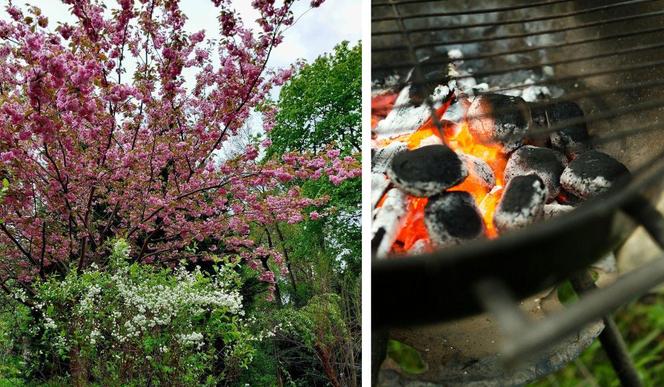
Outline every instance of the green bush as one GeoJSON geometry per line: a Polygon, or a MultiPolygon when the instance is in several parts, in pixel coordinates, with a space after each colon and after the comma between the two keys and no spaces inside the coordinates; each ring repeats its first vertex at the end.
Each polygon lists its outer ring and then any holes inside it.
{"type": "Polygon", "coordinates": [[[79,274],[74,269],[63,279],[50,279],[35,286],[35,295],[15,294],[15,298],[23,300],[27,298],[34,304],[31,310],[18,302],[14,303],[15,313],[4,316],[13,318],[0,326],[0,370],[5,374],[32,381],[66,375],[72,380],[101,385],[215,385],[237,378],[241,370],[248,368],[253,356],[256,337],[250,333],[249,323],[245,317],[239,292],[240,280],[231,264],[217,265],[213,275],[205,274],[198,268],[189,271],[184,269],[161,269],[129,262],[128,244],[120,240],[115,244],[109,267],[103,271],[95,268],[79,274]]]}

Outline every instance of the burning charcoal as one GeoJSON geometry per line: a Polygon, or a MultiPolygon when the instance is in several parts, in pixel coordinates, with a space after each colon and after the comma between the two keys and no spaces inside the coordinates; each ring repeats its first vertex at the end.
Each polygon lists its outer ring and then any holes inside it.
{"type": "Polygon", "coordinates": [[[437,247],[443,247],[458,244],[466,240],[474,239],[484,235],[484,223],[472,197],[469,193],[461,191],[450,191],[430,198],[425,209],[424,221],[432,241],[437,247]]]}
{"type": "Polygon", "coordinates": [[[475,138],[486,143],[497,143],[503,146],[506,152],[510,152],[522,145],[529,128],[529,120],[527,116],[528,107],[522,98],[498,94],[484,94],[475,98],[468,110],[467,116],[469,123],[469,129],[475,138]]]}
{"type": "Polygon", "coordinates": [[[567,191],[563,188],[561,183],[561,189],[559,194],[556,198],[557,202],[564,205],[568,205],[573,207],[578,205],[584,200],[567,191]]]}
{"type": "Polygon", "coordinates": [[[544,205],[543,210],[543,219],[550,219],[557,216],[565,214],[572,211],[575,207],[569,205],[561,204],[554,202],[544,205]]]}
{"type": "Polygon", "coordinates": [[[601,152],[590,150],[581,154],[574,159],[564,171],[561,177],[561,184],[566,190],[579,197],[586,199],[606,191],[621,177],[629,174],[628,169],[622,164],[610,156],[601,152]]]}
{"type": "Polygon", "coordinates": [[[372,158],[372,172],[377,173],[385,173],[389,166],[394,156],[399,153],[407,150],[407,147],[405,143],[397,141],[394,141],[385,147],[380,149],[376,151],[372,158]]]}
{"type": "Polygon", "coordinates": [[[520,148],[512,154],[507,163],[505,170],[505,178],[508,183],[514,177],[535,174],[544,182],[547,188],[547,200],[551,201],[559,194],[560,188],[560,177],[565,168],[565,160],[564,156],[555,150],[527,145],[520,148]]]}
{"type": "Polygon", "coordinates": [[[411,103],[415,106],[420,106],[428,96],[433,93],[437,86],[441,85],[445,85],[449,82],[448,69],[449,57],[438,54],[425,58],[418,63],[420,73],[418,74],[415,67],[411,70],[406,81],[410,84],[409,93],[411,103]],[[420,75],[423,79],[419,79],[420,75]]]}
{"type": "Polygon", "coordinates": [[[388,191],[381,207],[377,208],[374,213],[374,218],[372,224],[372,248],[376,257],[381,258],[388,254],[396,238],[402,220],[406,212],[407,206],[406,195],[400,190],[395,188],[388,191]]]}
{"type": "Polygon", "coordinates": [[[383,196],[390,182],[388,178],[382,173],[372,173],[371,185],[372,201],[372,209],[375,208],[378,203],[383,196]]]}
{"type": "Polygon", "coordinates": [[[387,172],[388,176],[394,184],[409,194],[420,197],[427,197],[432,196],[463,181],[468,174],[467,168],[454,151],[443,145],[430,145],[397,154],[393,159],[390,167],[387,172]]]}
{"type": "Polygon", "coordinates": [[[408,94],[408,86],[399,93],[392,109],[385,118],[379,121],[373,131],[379,138],[388,138],[394,136],[413,132],[423,125],[430,117],[430,110],[428,106],[424,105],[417,107],[410,106],[410,98],[408,94]]]}
{"type": "Polygon", "coordinates": [[[546,199],[546,186],[536,174],[522,176],[517,176],[511,179],[507,185],[504,193],[494,215],[494,223],[496,227],[501,233],[510,230],[522,228],[533,223],[539,219],[542,214],[546,199]]]}
{"type": "MultiPolygon", "coordinates": [[[[589,136],[585,122],[566,125],[557,132],[553,132],[550,136],[552,147],[564,153],[571,158],[580,153],[584,152],[588,148],[589,136]]],[[[551,126],[564,124],[567,120],[579,119],[584,117],[584,113],[577,103],[569,101],[562,101],[546,107],[546,111],[549,125],[551,126]]]]}
{"type": "Polygon", "coordinates": [[[458,155],[464,162],[469,172],[468,177],[466,181],[470,180],[474,183],[478,184],[490,191],[495,185],[495,176],[493,171],[489,165],[483,160],[475,156],[464,154],[458,155]]]}

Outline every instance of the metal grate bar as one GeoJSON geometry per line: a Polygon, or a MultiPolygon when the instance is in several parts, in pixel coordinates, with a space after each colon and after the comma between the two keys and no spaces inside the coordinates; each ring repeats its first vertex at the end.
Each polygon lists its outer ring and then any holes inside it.
{"type": "MultiPolygon", "coordinates": [[[[398,7],[395,3],[392,7],[393,12],[395,15],[399,26],[409,46],[409,53],[412,61],[418,61],[415,52],[412,48],[412,43],[410,39],[410,35],[407,30],[403,21],[400,17],[398,7]]],[[[425,103],[429,108],[431,119],[439,133],[440,138],[444,138],[443,133],[443,128],[439,118],[436,113],[436,109],[432,100],[431,96],[426,96],[425,103]]],[[[416,65],[413,72],[414,80],[417,82],[423,82],[424,78],[420,66],[416,65]]],[[[389,1],[394,3],[394,0],[389,1]]]]}
{"type": "Polygon", "coordinates": [[[405,45],[397,45],[389,47],[376,47],[372,48],[372,52],[381,52],[400,51],[411,48],[415,50],[425,48],[434,48],[455,45],[459,45],[494,41],[510,39],[523,38],[534,36],[552,34],[600,26],[626,21],[631,21],[646,18],[664,15],[664,11],[656,11],[634,15],[626,16],[582,24],[554,29],[540,31],[527,33],[501,36],[497,36],[451,41],[427,43],[409,46],[405,45]]]}
{"type": "MultiPolygon", "coordinates": [[[[664,31],[664,27],[658,27],[647,29],[587,39],[583,39],[561,43],[537,46],[520,49],[496,52],[485,54],[469,55],[459,59],[465,61],[463,62],[494,58],[504,56],[527,53],[541,50],[545,50],[557,48],[566,48],[577,45],[624,38],[645,35],[651,33],[660,32],[664,31]]],[[[372,70],[391,70],[399,68],[412,68],[415,64],[411,62],[402,62],[389,65],[378,65],[372,66],[372,70]]],[[[450,61],[444,60],[437,61],[433,60],[426,63],[430,65],[440,64],[445,65],[450,61]]]]}
{"type": "MultiPolygon", "coordinates": [[[[413,28],[408,31],[412,33],[419,32],[427,32],[433,30],[439,31],[464,29],[486,27],[495,27],[513,24],[520,24],[539,21],[548,21],[598,12],[620,7],[642,3],[661,1],[662,0],[629,0],[623,2],[566,12],[551,15],[529,18],[514,19],[510,20],[478,23],[471,23],[462,25],[444,26],[439,25],[426,28],[413,28]]],[[[400,34],[400,30],[386,30],[380,31],[372,32],[372,36],[400,34]]],[[[444,13],[431,13],[420,17],[436,17],[447,16],[444,13]]]]}
{"type": "Polygon", "coordinates": [[[507,74],[517,71],[524,70],[528,70],[540,68],[544,66],[552,66],[592,60],[606,58],[615,56],[626,55],[638,52],[656,49],[664,47],[664,43],[655,43],[657,44],[644,45],[637,47],[618,50],[591,55],[554,61],[544,62],[532,65],[524,65],[488,71],[483,71],[472,74],[460,76],[456,76],[449,78],[452,80],[456,80],[472,78],[479,78],[496,75],[507,74]]]}
{"type": "MultiPolygon", "coordinates": [[[[480,9],[448,12],[438,15],[442,16],[456,16],[491,13],[527,9],[544,6],[552,5],[560,3],[572,2],[574,0],[551,0],[553,1],[535,2],[531,2],[526,4],[511,6],[480,9]]],[[[409,1],[394,2],[390,1],[382,3],[372,3],[372,7],[381,6],[386,6],[390,5],[399,6],[410,4],[433,2],[435,1],[430,0],[426,1],[422,0],[413,0],[409,1]]],[[[371,22],[378,21],[386,21],[395,20],[396,17],[373,18],[371,22]]],[[[412,16],[400,16],[401,20],[412,18],[412,16]]],[[[415,17],[423,17],[419,15],[412,15],[415,17]]]]}
{"type": "MultiPolygon", "coordinates": [[[[519,84],[507,87],[489,90],[489,91],[477,93],[480,94],[488,94],[496,93],[533,86],[541,86],[545,85],[552,86],[568,82],[579,81],[597,76],[608,75],[616,73],[638,70],[664,65],[664,61],[657,62],[650,62],[645,64],[585,74],[554,78],[527,84],[519,84]]],[[[664,79],[660,80],[654,80],[632,83],[628,85],[573,93],[569,93],[555,100],[558,101],[573,101],[582,98],[600,96],[622,91],[637,90],[641,88],[647,88],[664,85],[664,79]]],[[[545,106],[549,103],[532,102],[533,106],[545,106]]],[[[392,106],[394,108],[411,106],[411,104],[400,104],[392,106]]],[[[499,110],[496,112],[503,112],[514,111],[511,109],[499,110]]]]}

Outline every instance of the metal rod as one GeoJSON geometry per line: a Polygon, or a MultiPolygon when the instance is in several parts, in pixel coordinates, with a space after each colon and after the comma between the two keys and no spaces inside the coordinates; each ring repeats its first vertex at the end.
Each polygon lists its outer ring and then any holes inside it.
{"type": "MultiPolygon", "coordinates": [[[[530,102],[528,106],[542,108],[561,101],[578,101],[579,99],[591,97],[598,97],[613,93],[627,91],[635,91],[664,85],[664,79],[657,79],[640,82],[636,82],[614,87],[589,90],[578,92],[568,93],[556,99],[544,101],[530,102]]],[[[392,106],[393,109],[404,107],[412,106],[412,103],[400,103],[392,106]]],[[[489,91],[479,93],[480,95],[490,93],[489,91]]],[[[496,112],[503,112],[503,110],[496,110],[496,112]]]]}
{"type": "MultiPolygon", "coordinates": [[[[638,373],[621,334],[611,315],[607,315],[603,317],[604,327],[603,331],[599,334],[599,339],[603,349],[610,361],[623,387],[638,387],[642,386],[638,373]]],[[[588,291],[598,289],[589,271],[585,270],[570,279],[574,289],[580,296],[586,294],[588,291]]]]}
{"type": "MultiPolygon", "coordinates": [[[[545,80],[529,83],[518,84],[490,90],[478,94],[492,94],[535,86],[541,86],[545,85],[552,86],[558,86],[563,83],[572,82],[576,82],[584,80],[588,78],[625,72],[632,72],[638,70],[642,70],[664,66],[664,60],[648,62],[633,66],[628,66],[584,74],[574,74],[567,76],[547,79],[545,80]]],[[[597,91],[585,93],[572,93],[570,96],[583,97],[588,96],[596,96],[597,91]]],[[[615,88],[603,89],[607,92],[612,91],[620,91],[626,89],[632,89],[632,87],[619,87],[615,88]]],[[[495,112],[503,112],[514,111],[512,107],[502,109],[495,112]]],[[[426,85],[426,82],[413,82],[410,84],[426,85]]],[[[534,102],[543,106],[548,104],[548,102],[534,102]]],[[[569,95],[559,99],[571,100],[569,95]]],[[[654,80],[651,82],[658,82],[661,80],[654,80]]],[[[396,105],[396,107],[402,105],[396,105]]]]}
{"type": "MultiPolygon", "coordinates": [[[[569,2],[574,0],[549,0],[551,1],[535,2],[533,1],[528,3],[514,6],[497,7],[493,8],[480,9],[448,12],[443,15],[447,16],[457,16],[474,14],[478,14],[509,11],[516,10],[527,9],[542,6],[553,5],[553,4],[569,2]]],[[[402,1],[398,2],[390,1],[382,3],[372,3],[372,6],[385,6],[396,5],[398,6],[410,4],[439,1],[440,0],[411,0],[409,1],[402,1]]],[[[382,19],[376,18],[371,21],[386,21],[393,20],[393,18],[382,19]]]]}
{"type": "MultiPolygon", "coordinates": [[[[503,56],[522,54],[541,50],[558,49],[564,49],[578,45],[626,38],[664,31],[664,27],[656,27],[636,31],[622,32],[621,33],[585,39],[581,39],[530,47],[479,54],[473,54],[465,56],[461,58],[464,62],[487,59],[503,56]]],[[[372,70],[392,70],[396,68],[411,68],[415,64],[411,62],[399,62],[394,64],[384,65],[372,65],[372,70]]],[[[443,61],[434,61],[428,63],[432,64],[447,64],[448,60],[443,61]]],[[[411,32],[416,32],[416,29],[412,29],[411,32]]]]}
{"type": "MultiPolygon", "coordinates": [[[[459,25],[441,25],[431,26],[426,28],[410,29],[409,32],[427,32],[433,30],[439,31],[487,27],[495,27],[513,24],[520,24],[534,22],[547,21],[608,10],[614,8],[642,3],[661,1],[659,0],[630,0],[606,5],[559,13],[551,15],[517,19],[477,23],[471,23],[459,25]]],[[[399,34],[398,30],[373,31],[372,36],[399,34]]],[[[420,17],[436,17],[449,16],[445,13],[431,13],[424,15],[420,17]]],[[[415,15],[408,15],[408,19],[415,15]]]]}
{"type": "MultiPolygon", "coordinates": [[[[427,48],[434,48],[455,45],[460,45],[472,43],[477,43],[494,41],[529,37],[533,36],[553,34],[594,27],[615,23],[627,21],[631,21],[646,18],[664,15],[664,11],[656,11],[635,15],[625,16],[577,25],[546,30],[519,34],[496,36],[468,39],[439,42],[425,43],[413,46],[414,49],[427,48]]],[[[396,51],[408,49],[408,46],[398,45],[388,47],[373,47],[371,52],[377,52],[396,51]]]]}
{"type": "Polygon", "coordinates": [[[516,335],[512,335],[504,346],[503,353],[508,364],[513,364],[532,357],[543,349],[551,346],[577,331],[579,327],[590,323],[596,320],[645,293],[649,290],[664,282],[664,256],[626,274],[607,287],[588,291],[578,302],[571,305],[563,312],[556,314],[532,325],[529,329],[523,329],[516,335]]]}
{"type": "Polygon", "coordinates": [[[660,212],[653,206],[651,202],[641,195],[637,195],[634,200],[626,205],[623,209],[627,215],[643,226],[648,233],[660,248],[664,249],[664,218],[660,212]]]}
{"type": "MultiPolygon", "coordinates": [[[[401,18],[398,6],[393,0],[389,0],[393,3],[392,9],[404,37],[408,45],[408,51],[411,58],[416,63],[417,59],[410,36],[401,18]]],[[[430,112],[430,116],[433,123],[438,132],[440,138],[444,138],[443,133],[443,126],[436,112],[436,109],[430,95],[426,95],[424,103],[428,106],[430,112]]],[[[413,74],[415,82],[419,82],[420,84],[424,84],[424,76],[420,67],[417,63],[413,70],[413,74]]]]}

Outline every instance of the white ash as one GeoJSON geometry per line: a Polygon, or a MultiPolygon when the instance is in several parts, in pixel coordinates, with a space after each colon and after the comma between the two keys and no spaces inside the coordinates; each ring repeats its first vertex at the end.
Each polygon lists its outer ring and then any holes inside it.
{"type": "Polygon", "coordinates": [[[504,193],[494,215],[494,223],[497,229],[502,233],[506,231],[523,228],[539,220],[541,217],[546,200],[546,187],[539,177],[532,175],[514,177],[506,186],[504,193]]]}
{"type": "Polygon", "coordinates": [[[376,250],[376,258],[384,258],[389,252],[395,240],[405,214],[407,209],[407,198],[405,193],[398,189],[394,188],[386,192],[386,197],[381,207],[376,209],[374,213],[374,218],[372,224],[372,238],[375,239],[378,235],[381,239],[377,241],[371,241],[377,243],[376,250]]]}
{"type": "Polygon", "coordinates": [[[495,185],[495,176],[493,171],[486,161],[474,156],[466,154],[459,154],[459,156],[466,165],[469,173],[467,179],[474,179],[474,181],[490,191],[495,185]]]}
{"type": "Polygon", "coordinates": [[[480,213],[476,206],[473,198],[469,193],[460,191],[452,191],[443,193],[434,197],[430,198],[425,209],[424,221],[428,231],[432,243],[437,247],[443,247],[460,244],[465,241],[483,237],[485,230],[484,224],[480,213]]]}
{"type": "Polygon", "coordinates": [[[556,202],[552,202],[544,205],[543,210],[543,219],[550,219],[558,216],[563,215],[572,211],[576,208],[572,206],[564,204],[560,204],[556,202]]]}
{"type": "Polygon", "coordinates": [[[407,254],[410,255],[420,255],[425,253],[428,252],[428,242],[422,239],[420,239],[414,243],[408,251],[407,254]]]}
{"type": "Polygon", "coordinates": [[[395,155],[408,149],[406,144],[402,142],[398,141],[394,141],[389,144],[385,147],[378,149],[373,156],[372,161],[372,172],[379,173],[385,173],[390,166],[391,162],[395,155]]]}
{"type": "Polygon", "coordinates": [[[460,60],[464,58],[463,52],[460,49],[456,48],[457,49],[452,49],[447,52],[448,57],[451,59],[456,60],[460,60]]]}
{"type": "Polygon", "coordinates": [[[560,177],[564,170],[566,165],[566,159],[562,154],[550,148],[538,147],[530,145],[525,145],[512,153],[505,167],[505,179],[508,183],[514,177],[535,174],[543,181],[547,189],[547,200],[551,201],[557,197],[560,192],[560,177]]]}
{"type": "MultiPolygon", "coordinates": [[[[377,135],[377,139],[389,138],[398,135],[412,133],[421,127],[431,114],[429,106],[426,103],[416,107],[410,103],[409,91],[410,85],[401,90],[395,102],[394,107],[384,119],[378,122],[373,131],[377,135]]],[[[439,108],[444,100],[450,95],[450,88],[446,85],[439,85],[434,91],[432,96],[434,103],[434,108],[439,108]]]]}
{"type": "Polygon", "coordinates": [[[390,181],[384,173],[372,173],[371,182],[371,199],[372,209],[374,209],[382,197],[389,185],[390,181]]]}
{"type": "Polygon", "coordinates": [[[581,154],[572,161],[564,171],[561,177],[561,184],[563,188],[574,195],[583,199],[587,199],[607,191],[622,177],[628,175],[629,171],[624,165],[608,155],[597,151],[591,150],[581,154]]]}
{"type": "Polygon", "coordinates": [[[463,103],[461,99],[457,97],[450,105],[446,110],[443,115],[441,119],[459,124],[464,120],[466,113],[466,108],[463,103]]]}

